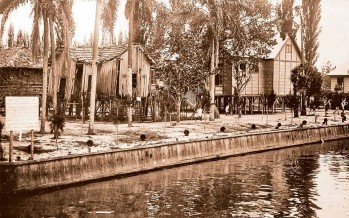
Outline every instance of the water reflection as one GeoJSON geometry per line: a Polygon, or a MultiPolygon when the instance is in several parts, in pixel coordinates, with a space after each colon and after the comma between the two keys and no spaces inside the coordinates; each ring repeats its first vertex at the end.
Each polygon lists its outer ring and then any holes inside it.
{"type": "Polygon", "coordinates": [[[95,217],[101,215],[105,217],[256,217],[349,217],[349,166],[349,148],[348,141],[327,143],[320,145],[312,145],[232,158],[213,162],[209,162],[153,172],[126,178],[110,180],[61,190],[48,193],[43,193],[30,196],[15,196],[8,199],[1,198],[0,217],[95,217]]]}

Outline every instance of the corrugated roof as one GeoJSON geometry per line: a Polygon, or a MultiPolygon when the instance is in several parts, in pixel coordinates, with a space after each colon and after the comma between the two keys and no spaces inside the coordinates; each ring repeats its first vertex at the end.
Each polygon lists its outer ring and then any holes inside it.
{"type": "MultiPolygon", "coordinates": [[[[98,60],[97,62],[99,63],[113,59],[119,57],[128,50],[128,46],[126,45],[122,45],[118,46],[112,46],[108,47],[98,48],[98,60]]],[[[69,53],[71,58],[76,61],[79,62],[84,62],[88,63],[92,62],[93,52],[93,48],[91,47],[77,47],[73,48],[70,48],[69,53]]],[[[155,63],[155,62],[146,48],[138,44],[133,45],[139,47],[149,59],[151,62],[155,63]]]]}
{"type": "Polygon", "coordinates": [[[0,68],[26,68],[39,69],[43,67],[42,61],[41,57],[38,61],[34,61],[32,57],[32,53],[30,49],[22,47],[16,47],[12,48],[8,48],[3,50],[0,50],[0,68]]]}
{"type": "Polygon", "coordinates": [[[343,64],[337,67],[334,70],[327,74],[327,76],[349,76],[349,61],[348,61],[343,64]]]}
{"type": "MultiPolygon", "coordinates": [[[[115,46],[100,48],[98,48],[98,60],[97,62],[99,63],[113,59],[120,56],[121,55],[128,50],[126,45],[122,45],[120,46],[115,46]]],[[[69,53],[71,58],[76,61],[79,62],[92,62],[93,54],[93,48],[91,47],[78,47],[74,48],[70,48],[69,53]]]]}

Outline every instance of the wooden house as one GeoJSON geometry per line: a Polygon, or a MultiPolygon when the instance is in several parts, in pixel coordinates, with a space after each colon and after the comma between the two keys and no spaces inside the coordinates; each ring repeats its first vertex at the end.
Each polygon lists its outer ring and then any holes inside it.
{"type": "Polygon", "coordinates": [[[342,90],[342,92],[347,93],[349,92],[349,62],[346,62],[335,69],[326,75],[330,78],[330,87],[331,91],[335,91],[336,86],[337,88],[342,90]]]}
{"type": "MultiPolygon", "coordinates": [[[[77,48],[61,49],[56,56],[56,65],[58,85],[57,93],[59,102],[65,102],[69,104],[82,103],[84,98],[88,99],[90,95],[92,75],[92,63],[93,49],[90,47],[75,47],[77,48]]],[[[127,93],[127,79],[126,75],[128,68],[128,48],[125,44],[120,46],[116,46],[99,48],[97,66],[97,103],[106,102],[109,104],[111,99],[125,96],[127,93]]],[[[140,45],[134,45],[133,50],[133,70],[132,79],[133,97],[147,97],[151,87],[151,75],[152,77],[151,65],[155,62],[144,47],[140,45]]],[[[53,93],[53,83],[52,72],[50,72],[48,89],[51,96],[53,93]]]]}
{"type": "Polygon", "coordinates": [[[42,92],[42,59],[38,59],[36,62],[32,57],[32,53],[28,48],[20,47],[15,47],[11,48],[0,50],[0,103],[2,103],[1,109],[3,106],[3,101],[5,96],[15,95],[20,96],[24,95],[27,96],[41,96],[42,92]]]}
{"type": "MultiPolygon", "coordinates": [[[[270,95],[273,89],[279,99],[283,100],[286,95],[292,93],[292,84],[290,78],[292,69],[301,64],[301,52],[295,40],[287,36],[285,40],[281,40],[280,38],[276,39],[277,43],[273,48],[270,54],[259,62],[257,71],[251,74],[251,79],[247,84],[241,95],[243,99],[245,107],[245,111],[248,110],[251,112],[254,110],[256,105],[260,111],[264,96],[270,95]]],[[[223,112],[225,107],[231,101],[233,94],[232,85],[233,87],[235,82],[232,76],[233,69],[231,65],[225,63],[224,70],[225,77],[224,78],[220,75],[216,75],[216,104],[220,111],[223,112]]]]}

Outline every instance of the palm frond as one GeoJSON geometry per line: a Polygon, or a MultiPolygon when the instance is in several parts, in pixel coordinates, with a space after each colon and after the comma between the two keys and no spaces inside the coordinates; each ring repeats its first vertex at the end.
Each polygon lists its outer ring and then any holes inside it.
{"type": "Polygon", "coordinates": [[[8,17],[11,13],[11,12],[15,10],[19,7],[28,2],[30,1],[28,0],[12,0],[7,6],[5,10],[3,11],[3,15],[1,20],[0,29],[0,39],[2,39],[3,34],[6,21],[7,21],[8,17]]]}

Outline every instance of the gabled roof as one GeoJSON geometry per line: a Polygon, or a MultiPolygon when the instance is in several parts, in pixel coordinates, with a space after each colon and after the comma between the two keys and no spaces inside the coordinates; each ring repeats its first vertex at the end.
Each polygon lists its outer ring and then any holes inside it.
{"type": "Polygon", "coordinates": [[[285,40],[281,40],[283,39],[277,34],[275,37],[277,44],[273,47],[271,53],[264,59],[275,59],[280,52],[283,47],[288,40],[289,39],[290,39],[292,43],[295,47],[298,53],[301,54],[300,49],[297,43],[292,37],[286,36],[285,40]]]}
{"type": "MultiPolygon", "coordinates": [[[[128,46],[126,45],[121,45],[119,46],[112,46],[108,47],[98,48],[98,63],[102,63],[102,62],[111,60],[119,57],[123,54],[128,50],[128,46]]],[[[77,47],[73,48],[69,48],[69,54],[71,58],[75,61],[80,62],[90,63],[92,62],[93,54],[93,48],[91,47],[77,47]]],[[[154,63],[154,61],[151,57],[149,53],[143,46],[137,44],[133,46],[139,47],[150,60],[154,63]]]]}
{"type": "Polygon", "coordinates": [[[335,69],[329,73],[328,72],[327,76],[349,76],[349,61],[346,62],[335,69]]]}
{"type": "Polygon", "coordinates": [[[43,66],[41,57],[38,61],[34,61],[32,57],[32,53],[29,48],[21,47],[12,47],[14,48],[9,48],[2,50],[0,50],[0,68],[22,68],[41,69],[43,66]]]}

